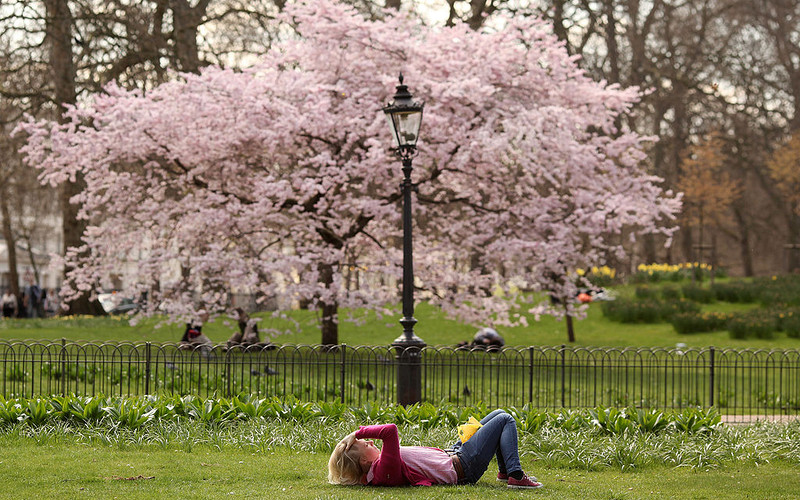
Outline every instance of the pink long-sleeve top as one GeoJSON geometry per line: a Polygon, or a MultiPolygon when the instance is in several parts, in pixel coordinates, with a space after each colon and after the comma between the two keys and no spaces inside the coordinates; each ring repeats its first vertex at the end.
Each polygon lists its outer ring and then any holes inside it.
{"type": "Polygon", "coordinates": [[[393,486],[414,485],[429,486],[433,484],[457,484],[457,475],[450,456],[442,450],[437,448],[414,446],[410,447],[400,446],[397,428],[395,424],[361,426],[354,436],[359,439],[381,439],[383,444],[379,458],[373,463],[366,476],[367,484],[378,486],[393,486]]]}

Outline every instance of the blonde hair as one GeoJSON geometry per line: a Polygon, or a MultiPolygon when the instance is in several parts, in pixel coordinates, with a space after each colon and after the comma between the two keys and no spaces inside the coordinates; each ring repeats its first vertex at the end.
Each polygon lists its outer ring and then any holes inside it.
{"type": "Polygon", "coordinates": [[[353,448],[347,449],[348,437],[339,442],[332,453],[328,465],[328,480],[330,484],[349,485],[355,485],[360,484],[361,477],[363,474],[360,462],[361,457],[360,452],[353,448]]]}

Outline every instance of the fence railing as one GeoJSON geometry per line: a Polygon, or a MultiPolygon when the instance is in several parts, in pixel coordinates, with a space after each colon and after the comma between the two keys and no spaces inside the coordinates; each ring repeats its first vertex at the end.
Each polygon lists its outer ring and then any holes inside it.
{"type": "MultiPolygon", "coordinates": [[[[522,406],[526,404],[545,409],[580,408],[601,406],[676,409],[698,406],[715,407],[732,421],[761,417],[800,416],[800,350],[612,348],[590,348],[559,346],[505,348],[493,351],[461,349],[452,347],[425,347],[422,352],[422,400],[434,403],[449,402],[460,405],[483,403],[489,406],[522,406]]],[[[368,401],[395,402],[398,363],[396,350],[388,346],[345,346],[274,345],[244,348],[181,349],[177,344],[0,341],[0,393],[5,397],[63,394],[120,396],[152,394],[194,394],[200,396],[230,396],[246,392],[260,397],[293,395],[304,400],[335,400],[358,405],[368,401]]]]}

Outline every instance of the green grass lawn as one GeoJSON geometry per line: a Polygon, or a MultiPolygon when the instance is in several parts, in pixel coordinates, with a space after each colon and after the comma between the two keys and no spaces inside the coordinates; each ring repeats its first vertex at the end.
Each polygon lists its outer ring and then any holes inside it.
{"type": "MultiPolygon", "coordinates": [[[[673,347],[680,342],[690,347],[755,348],[764,349],[781,348],[800,349],[800,339],[788,337],[781,332],[772,340],[750,338],[743,340],[731,339],[727,331],[684,335],[676,333],[669,323],[645,324],[623,324],[609,320],[603,316],[599,303],[590,304],[587,319],[575,322],[576,346],[647,347],[673,347]]],[[[125,317],[108,318],[46,319],[0,321],[0,339],[37,339],[85,341],[177,342],[183,333],[183,325],[160,325],[158,319],[147,319],[134,326],[128,324],[125,317]]],[[[339,342],[354,345],[387,345],[403,332],[397,320],[401,317],[399,310],[395,316],[379,318],[372,312],[355,311],[360,322],[343,321],[340,326],[339,342]]],[[[415,316],[419,322],[414,330],[429,345],[452,345],[464,340],[470,340],[478,327],[447,319],[436,307],[423,303],[417,306],[415,316]]],[[[275,343],[310,344],[320,343],[320,336],[316,313],[312,311],[289,311],[288,315],[295,321],[297,326],[287,320],[275,318],[266,313],[261,314],[260,330],[275,329],[292,331],[273,338],[275,343]]],[[[533,322],[527,327],[499,328],[508,345],[561,345],[567,342],[565,322],[543,316],[540,322],[533,322]]],[[[218,318],[204,327],[204,332],[215,342],[225,342],[236,325],[232,320],[218,318]]],[[[720,302],[703,306],[703,310],[729,312],[754,308],[753,304],[732,304],[720,302]]]]}
{"type": "MultiPolygon", "coordinates": [[[[0,498],[117,498],[134,499],[171,498],[396,498],[532,498],[637,500],[675,497],[690,499],[798,499],[800,480],[796,451],[786,452],[787,459],[761,459],[779,448],[796,450],[796,427],[772,427],[774,436],[750,443],[722,432],[718,437],[667,440],[633,439],[616,440],[555,432],[520,438],[523,467],[546,485],[539,491],[510,491],[494,480],[497,469],[494,463],[478,485],[423,488],[395,488],[337,487],[326,483],[327,451],[347,430],[339,426],[298,426],[257,423],[237,430],[188,422],[170,431],[166,423],[131,432],[120,429],[103,430],[35,431],[24,424],[0,428],[0,475],[4,480],[0,498]],[[680,467],[663,465],[661,457],[684,457],[680,467]],[[659,444],[655,462],[650,462],[641,451],[659,444]],[[568,458],[600,464],[589,469],[571,465],[568,458]],[[631,463],[640,464],[625,472],[610,464],[631,463]],[[548,459],[548,450],[560,451],[548,459]]],[[[779,333],[774,340],[731,340],[727,332],[679,335],[670,324],[619,324],[603,317],[599,304],[591,304],[587,319],[575,323],[577,346],[648,347],[672,347],[681,342],[691,347],[774,348],[800,349],[800,341],[779,333]]],[[[60,318],[56,319],[0,321],[0,340],[25,339],[84,341],[176,342],[183,333],[183,325],[159,325],[157,319],[148,319],[132,327],[122,318],[60,318]]],[[[386,345],[401,334],[399,306],[396,315],[382,318],[356,310],[360,323],[342,322],[339,342],[355,345],[386,345]]],[[[416,307],[417,333],[430,345],[452,345],[471,338],[477,327],[446,319],[438,310],[424,303],[416,307]]],[[[567,342],[564,322],[547,317],[526,327],[499,329],[509,345],[559,345],[567,342]]],[[[320,341],[316,312],[292,311],[287,313],[300,327],[273,340],[278,343],[316,344],[320,341]]],[[[452,429],[435,429],[430,433],[406,428],[404,444],[434,445],[450,438],[452,429]]],[[[219,319],[203,328],[212,340],[224,343],[236,324],[219,319]]],[[[294,323],[262,314],[261,330],[290,328],[294,323]]],[[[702,307],[706,311],[739,312],[756,306],[717,303],[702,307]]],[[[632,294],[633,287],[621,287],[619,294],[632,294]]]]}
{"type": "Polygon", "coordinates": [[[800,489],[800,475],[796,466],[784,463],[728,465],[709,470],[660,467],[641,472],[622,473],[613,469],[594,472],[561,469],[542,469],[523,459],[523,466],[536,475],[546,487],[536,491],[509,490],[493,479],[497,469],[494,463],[478,484],[466,486],[438,486],[430,488],[378,488],[333,486],[326,483],[327,453],[312,453],[281,448],[266,452],[200,446],[188,451],[181,448],[130,445],[108,446],[46,440],[40,444],[34,439],[1,439],[4,451],[0,463],[5,486],[0,491],[0,498],[74,498],[121,499],[186,498],[201,499],[236,498],[415,499],[431,497],[461,499],[508,498],[596,499],[660,499],[671,496],[686,499],[795,499],[800,489]]]}

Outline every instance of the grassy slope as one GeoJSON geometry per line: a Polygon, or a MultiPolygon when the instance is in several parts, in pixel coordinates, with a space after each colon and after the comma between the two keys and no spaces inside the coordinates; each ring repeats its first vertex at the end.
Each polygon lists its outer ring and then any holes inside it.
{"type": "MultiPolygon", "coordinates": [[[[603,317],[599,304],[591,304],[586,320],[574,322],[578,346],[625,346],[674,347],[679,341],[691,347],[704,347],[709,346],[741,348],[800,348],[800,339],[793,339],[780,332],[774,340],[749,339],[745,340],[730,339],[726,331],[688,335],[677,334],[669,324],[622,324],[610,321],[603,317]]],[[[168,325],[157,328],[156,320],[147,320],[133,327],[115,318],[66,319],[0,321],[0,339],[56,339],[106,341],[140,341],[169,342],[179,340],[184,328],[179,325],[168,325]]],[[[419,321],[415,332],[430,345],[452,345],[472,337],[476,327],[447,319],[436,309],[426,304],[419,304],[414,315],[419,321]]],[[[401,316],[377,318],[373,313],[362,313],[359,324],[345,321],[340,325],[340,342],[352,345],[384,345],[390,343],[403,332],[396,320],[401,316]]],[[[559,345],[566,342],[565,322],[547,317],[526,327],[500,329],[508,345],[559,345]]],[[[278,336],[274,340],[279,343],[315,344],[319,342],[319,331],[316,324],[316,313],[308,311],[293,311],[289,314],[300,324],[299,331],[278,336]]],[[[223,319],[218,318],[203,329],[214,342],[223,342],[229,337],[233,324],[225,325],[223,319]]],[[[260,323],[262,331],[269,328],[284,329],[291,327],[289,322],[267,316],[260,323]]],[[[729,312],[752,306],[717,303],[703,309],[729,312]]]]}
{"type": "MultiPolygon", "coordinates": [[[[800,339],[792,339],[779,332],[774,340],[749,339],[743,340],[730,339],[727,331],[687,335],[677,334],[670,324],[623,324],[610,321],[603,316],[599,302],[590,305],[586,319],[575,322],[577,346],[646,347],[673,347],[680,342],[692,347],[753,348],[764,349],[781,348],[800,349],[800,339]]],[[[158,319],[148,319],[134,326],[128,325],[125,317],[91,318],[0,321],[0,339],[57,339],[102,341],[173,342],[179,340],[183,332],[183,325],[159,325],[158,319]]],[[[401,316],[399,305],[396,314],[380,318],[371,312],[357,311],[341,311],[342,318],[353,316],[359,318],[357,322],[341,321],[339,342],[354,345],[387,345],[403,333],[398,321],[401,316]]],[[[421,303],[416,306],[415,317],[419,320],[414,331],[429,345],[453,345],[464,340],[470,340],[477,327],[448,319],[434,307],[421,303]]],[[[261,314],[260,330],[292,331],[274,338],[275,343],[316,344],[320,339],[316,311],[291,311],[286,314],[291,317],[293,322],[261,314]]],[[[526,327],[499,328],[509,346],[524,345],[556,346],[567,342],[565,322],[546,316],[526,327]]],[[[214,342],[224,342],[232,333],[236,322],[225,318],[218,318],[204,327],[204,331],[214,342]]],[[[755,308],[756,304],[734,304],[720,302],[702,306],[705,311],[734,312],[755,308]]],[[[635,285],[614,287],[619,296],[634,296],[635,285]]]]}
{"type": "Polygon", "coordinates": [[[440,486],[431,491],[418,488],[347,488],[328,485],[325,480],[326,454],[314,454],[279,448],[272,452],[259,453],[227,448],[197,447],[190,451],[165,447],[132,445],[121,447],[88,445],[71,442],[38,444],[32,439],[1,439],[4,451],[0,465],[7,488],[0,489],[0,498],[124,498],[128,499],[179,498],[211,499],[226,496],[233,498],[378,498],[417,499],[435,493],[436,498],[470,499],[527,497],[563,499],[659,499],[677,494],[686,499],[794,499],[800,488],[800,478],[795,467],[787,464],[738,464],[705,471],[659,468],[644,472],[624,473],[612,470],[593,472],[552,469],[536,470],[533,464],[523,460],[523,466],[535,472],[546,487],[538,491],[510,491],[493,479],[497,466],[492,464],[482,480],[475,486],[440,486]]]}

